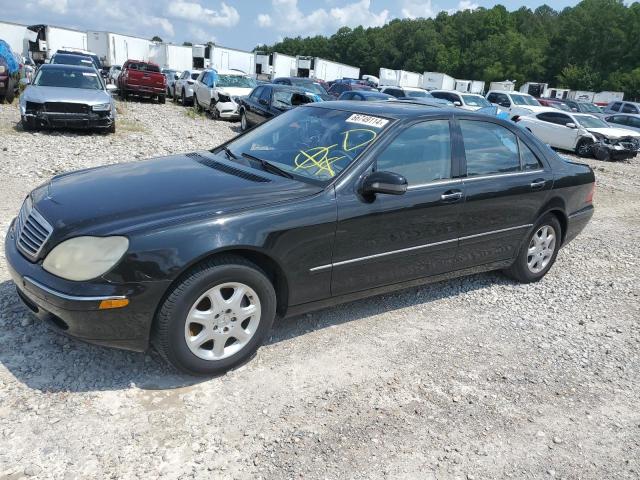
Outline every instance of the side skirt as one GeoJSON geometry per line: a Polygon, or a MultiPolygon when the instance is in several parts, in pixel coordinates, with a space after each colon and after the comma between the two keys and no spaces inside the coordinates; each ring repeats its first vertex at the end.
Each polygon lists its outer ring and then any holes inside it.
{"type": "Polygon", "coordinates": [[[367,290],[360,291],[316,301],[298,305],[289,306],[283,318],[295,316],[333,306],[366,298],[413,287],[469,275],[507,268],[513,263],[513,259],[500,261],[446,273],[433,276],[420,278],[404,282],[387,285],[367,290]]]}

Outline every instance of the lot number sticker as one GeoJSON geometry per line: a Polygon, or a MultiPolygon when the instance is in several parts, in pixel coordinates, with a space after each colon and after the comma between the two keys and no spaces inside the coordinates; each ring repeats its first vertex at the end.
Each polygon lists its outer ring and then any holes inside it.
{"type": "Polygon", "coordinates": [[[359,114],[353,114],[348,118],[347,117],[346,122],[362,124],[365,125],[378,128],[383,128],[389,121],[389,120],[377,117],[359,114]]]}

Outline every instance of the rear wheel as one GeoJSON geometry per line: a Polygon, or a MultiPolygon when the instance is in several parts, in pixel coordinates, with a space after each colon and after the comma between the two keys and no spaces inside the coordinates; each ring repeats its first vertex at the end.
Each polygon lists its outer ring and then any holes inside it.
{"type": "Polygon", "coordinates": [[[166,99],[165,95],[159,95],[158,97],[158,101],[160,104],[164,104],[166,103],[166,99]]]}
{"type": "Polygon", "coordinates": [[[158,312],[153,333],[154,344],[161,355],[179,370],[194,375],[211,375],[223,373],[248,359],[260,346],[269,332],[276,313],[276,296],[273,286],[265,274],[254,264],[240,257],[226,256],[207,261],[194,269],[172,290],[158,312]]]}
{"type": "Polygon", "coordinates": [[[195,110],[199,113],[200,113],[204,110],[203,109],[198,100],[194,92],[193,99],[195,110]]]}
{"type": "Polygon", "coordinates": [[[576,154],[581,157],[589,157],[592,155],[593,139],[581,139],[578,143],[576,147],[576,154]]]}
{"type": "Polygon", "coordinates": [[[556,216],[552,214],[547,214],[537,222],[527,240],[522,246],[520,251],[514,263],[504,272],[509,276],[520,282],[525,283],[535,282],[543,278],[555,262],[561,241],[562,236],[561,226],[556,216]]]}
{"type": "Polygon", "coordinates": [[[241,129],[242,131],[246,131],[248,128],[248,122],[247,122],[245,110],[242,110],[241,113],[241,129]]]}

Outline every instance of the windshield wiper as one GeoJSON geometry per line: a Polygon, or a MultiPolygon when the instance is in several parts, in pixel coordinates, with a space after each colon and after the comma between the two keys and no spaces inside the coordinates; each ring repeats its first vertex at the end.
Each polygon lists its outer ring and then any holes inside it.
{"type": "Polygon", "coordinates": [[[295,178],[293,175],[272,163],[265,160],[246,153],[240,154],[244,157],[257,162],[262,166],[264,170],[291,179],[295,178]]]}
{"type": "Polygon", "coordinates": [[[232,152],[227,146],[220,147],[225,153],[228,159],[233,160],[239,160],[239,157],[232,152]]]}

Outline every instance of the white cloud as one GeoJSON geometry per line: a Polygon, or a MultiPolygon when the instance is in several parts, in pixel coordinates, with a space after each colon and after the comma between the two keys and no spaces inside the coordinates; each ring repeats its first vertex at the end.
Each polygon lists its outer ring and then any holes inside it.
{"type": "Polygon", "coordinates": [[[206,43],[210,41],[215,43],[217,38],[204,29],[194,25],[189,25],[189,33],[191,36],[191,41],[195,43],[206,43]]]}
{"type": "Polygon", "coordinates": [[[433,7],[431,0],[423,1],[418,1],[408,0],[404,2],[404,6],[401,10],[402,17],[411,19],[422,18],[430,18],[435,17],[436,13],[433,7]]]}
{"type": "Polygon", "coordinates": [[[172,38],[175,34],[173,25],[168,19],[160,17],[147,17],[149,18],[142,17],[140,21],[143,25],[150,26],[159,26],[168,36],[169,34],[172,38]]]}
{"type": "Polygon", "coordinates": [[[361,25],[365,27],[382,26],[390,19],[389,11],[385,9],[377,13],[371,10],[371,0],[362,0],[339,7],[334,7],[330,9],[317,9],[305,15],[299,8],[297,0],[272,0],[272,12],[268,14],[263,13],[258,15],[257,22],[261,27],[274,27],[278,30],[290,34],[302,33],[309,34],[325,33],[344,26],[357,26],[361,25]]]}
{"type": "Polygon", "coordinates": [[[68,0],[38,0],[36,3],[37,6],[44,9],[55,13],[62,14],[67,13],[68,4],[68,0]]]}
{"type": "Polygon", "coordinates": [[[203,7],[200,3],[178,0],[169,4],[167,11],[170,16],[181,19],[214,26],[229,27],[235,26],[240,21],[240,16],[238,12],[234,7],[230,6],[223,2],[222,3],[219,11],[203,7]]]}
{"type": "Polygon", "coordinates": [[[469,0],[460,0],[458,4],[457,8],[448,10],[448,13],[451,14],[455,13],[457,11],[474,10],[480,7],[479,6],[479,5],[469,0]]]}

